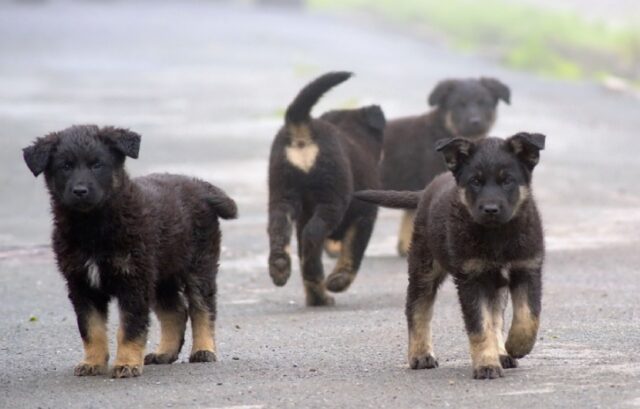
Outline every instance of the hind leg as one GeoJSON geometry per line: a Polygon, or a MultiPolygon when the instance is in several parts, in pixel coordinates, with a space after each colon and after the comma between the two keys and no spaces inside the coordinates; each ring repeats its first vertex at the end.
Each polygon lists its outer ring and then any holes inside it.
{"type": "Polygon", "coordinates": [[[378,208],[373,207],[369,214],[364,215],[351,226],[346,233],[342,243],[342,249],[340,256],[332,273],[327,277],[326,286],[329,291],[336,292],[346,291],[354,280],[356,276],[372,233],[378,208]]]}
{"type": "Polygon", "coordinates": [[[154,309],[161,326],[161,340],[155,352],[147,354],[145,358],[145,364],[170,364],[177,360],[184,341],[184,336],[187,319],[187,309],[182,295],[178,290],[179,287],[174,280],[158,284],[156,295],[156,305],[154,309]]]}
{"type": "Polygon", "coordinates": [[[294,207],[289,201],[281,200],[270,204],[269,209],[269,220],[268,231],[270,243],[269,266],[269,273],[275,286],[284,286],[290,277],[291,270],[290,247],[290,242],[292,231],[292,221],[294,218],[294,207]]]}
{"type": "Polygon", "coordinates": [[[327,294],[324,281],[324,274],[322,262],[322,254],[324,242],[328,235],[337,225],[342,217],[342,210],[336,206],[328,205],[317,205],[310,219],[305,223],[299,223],[298,228],[301,267],[306,296],[306,304],[309,306],[319,306],[332,305],[335,303],[334,299],[327,294]]]}
{"type": "Polygon", "coordinates": [[[404,209],[400,227],[398,240],[397,249],[398,254],[402,257],[406,257],[409,253],[409,249],[413,232],[413,226],[415,218],[415,210],[405,210],[404,209]]]}
{"type": "Polygon", "coordinates": [[[188,312],[191,323],[193,343],[189,359],[189,362],[216,362],[215,326],[216,314],[216,297],[217,289],[215,280],[217,272],[217,267],[218,253],[214,251],[214,254],[197,257],[199,261],[198,266],[193,270],[195,274],[191,275],[187,281],[187,287],[186,291],[189,305],[188,312]]]}

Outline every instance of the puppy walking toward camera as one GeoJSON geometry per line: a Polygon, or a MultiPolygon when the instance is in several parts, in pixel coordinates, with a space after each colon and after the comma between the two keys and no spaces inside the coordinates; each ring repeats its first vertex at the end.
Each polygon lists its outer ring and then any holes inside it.
{"type": "Polygon", "coordinates": [[[53,247],[59,268],[67,283],[69,297],[76,313],[78,328],[84,344],[85,358],[75,367],[75,376],[90,376],[106,372],[109,358],[107,335],[108,302],[113,298],[117,299],[120,315],[117,351],[112,373],[115,378],[139,377],[145,364],[170,364],[177,359],[183,344],[187,318],[191,320],[193,339],[190,362],[215,362],[216,276],[220,251],[220,234],[218,218],[229,219],[237,217],[235,202],[219,189],[203,181],[177,175],[159,174],[130,179],[124,168],[125,157],[138,158],[140,136],[128,130],[87,125],[72,127],[37,139],[34,144],[24,149],[24,159],[35,177],[44,172],[54,218],[53,247]],[[144,357],[149,321],[149,308],[154,309],[161,326],[161,341],[156,351],[144,357]]]}
{"type": "MultiPolygon", "coordinates": [[[[439,174],[447,170],[434,148],[436,141],[446,138],[464,137],[475,140],[485,137],[495,123],[497,106],[500,100],[510,104],[510,88],[495,78],[481,78],[479,79],[450,79],[439,82],[429,96],[428,102],[434,109],[422,115],[403,118],[391,121],[387,124],[384,137],[383,160],[381,164],[381,173],[383,188],[387,190],[417,191],[422,190],[439,174]]],[[[402,257],[407,255],[415,214],[414,210],[405,210],[403,216],[400,228],[397,250],[402,257]]]]}
{"type": "Polygon", "coordinates": [[[389,207],[405,209],[418,209],[409,254],[409,284],[407,292],[406,311],[409,334],[408,363],[412,369],[434,368],[438,366],[432,346],[431,322],[437,289],[449,273],[456,284],[470,345],[474,379],[492,379],[503,376],[503,368],[517,367],[517,359],[527,355],[535,344],[541,309],[541,280],[544,251],[542,224],[531,191],[532,173],[539,160],[539,153],[544,147],[545,135],[520,133],[505,140],[491,138],[475,141],[459,138],[440,141],[435,148],[444,155],[447,166],[451,172],[439,176],[422,192],[369,191],[356,193],[356,198],[389,207]],[[503,317],[509,291],[513,305],[513,319],[506,343],[503,338],[503,317]]]}
{"type": "Polygon", "coordinates": [[[291,273],[290,242],[294,223],[296,230],[300,263],[308,306],[332,305],[335,301],[326,291],[338,292],[347,290],[355,278],[373,229],[377,212],[377,206],[351,199],[354,189],[367,189],[379,187],[377,166],[380,155],[385,118],[378,105],[358,109],[329,111],[316,120],[311,118],[310,111],[324,93],[351,77],[350,73],[336,72],[323,75],[304,87],[286,111],[285,124],[277,134],[272,145],[269,172],[269,222],[268,231],[270,242],[269,271],[274,284],[281,286],[285,285],[291,273]],[[327,239],[340,242],[340,252],[335,268],[325,281],[322,262],[323,245],[327,239]]]}

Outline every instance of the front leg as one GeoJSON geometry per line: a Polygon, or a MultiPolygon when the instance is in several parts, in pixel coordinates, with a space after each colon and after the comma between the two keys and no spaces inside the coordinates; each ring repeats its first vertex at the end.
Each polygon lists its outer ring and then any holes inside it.
{"type": "Polygon", "coordinates": [[[541,267],[533,269],[512,270],[510,277],[510,288],[513,306],[513,316],[512,323],[506,343],[506,349],[510,355],[516,358],[520,358],[530,353],[535,343],[539,327],[539,320],[541,309],[541,294],[542,290],[541,275],[541,267]]]}
{"type": "Polygon", "coordinates": [[[294,207],[288,202],[283,200],[270,203],[269,210],[269,214],[268,231],[270,244],[269,267],[269,273],[275,286],[284,286],[290,277],[291,271],[290,244],[292,232],[292,223],[294,216],[294,207]]]}
{"type": "Polygon", "coordinates": [[[133,285],[119,296],[120,324],[118,331],[118,341],[116,358],[112,373],[112,377],[117,378],[123,378],[136,377],[142,374],[144,362],[144,352],[146,344],[149,322],[149,306],[147,294],[145,288],[138,288],[133,289],[133,285]]]}
{"type": "Polygon", "coordinates": [[[107,330],[108,302],[110,298],[91,289],[87,286],[80,283],[69,283],[69,297],[73,305],[76,315],[78,328],[83,341],[84,353],[84,358],[75,368],[73,373],[77,376],[95,376],[106,372],[109,358],[107,330]]]}
{"type": "Polygon", "coordinates": [[[492,307],[497,301],[498,293],[497,289],[490,279],[485,281],[481,279],[492,274],[486,273],[474,279],[465,276],[457,280],[458,292],[470,345],[474,379],[494,379],[503,376],[503,372],[500,357],[499,338],[492,314],[492,307]]]}

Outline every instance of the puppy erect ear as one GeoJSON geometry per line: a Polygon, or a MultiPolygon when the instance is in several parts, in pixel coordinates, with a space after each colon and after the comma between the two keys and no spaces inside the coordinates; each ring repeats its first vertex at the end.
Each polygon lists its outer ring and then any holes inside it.
{"type": "Polygon", "coordinates": [[[506,144],[509,150],[516,155],[521,162],[526,166],[529,171],[532,171],[539,161],[539,152],[544,149],[546,136],[542,134],[521,132],[507,139],[506,144]]]}
{"type": "Polygon", "coordinates": [[[384,130],[386,123],[386,119],[384,114],[381,108],[377,105],[373,105],[363,108],[363,114],[365,118],[367,124],[373,129],[377,130],[381,132],[384,130]]]}
{"type": "Polygon", "coordinates": [[[36,177],[47,168],[53,149],[58,142],[58,138],[56,134],[51,134],[44,137],[38,138],[36,140],[32,145],[23,149],[23,157],[28,167],[33,174],[36,177]]]}
{"type": "Polygon", "coordinates": [[[501,100],[510,105],[510,88],[498,80],[494,78],[481,78],[480,83],[491,92],[491,93],[497,100],[501,100]]]}
{"type": "Polygon", "coordinates": [[[442,106],[445,102],[448,95],[452,90],[455,86],[456,80],[445,80],[438,83],[431,93],[428,98],[428,102],[430,106],[442,106]]]}
{"type": "Polygon", "coordinates": [[[103,127],[101,133],[114,148],[126,156],[136,159],[138,156],[141,139],[140,135],[127,129],[108,127],[103,127]]]}
{"type": "Polygon", "coordinates": [[[448,169],[455,174],[456,174],[473,153],[474,147],[473,142],[463,138],[448,138],[446,139],[442,139],[436,142],[435,146],[435,150],[443,154],[448,169]]]}

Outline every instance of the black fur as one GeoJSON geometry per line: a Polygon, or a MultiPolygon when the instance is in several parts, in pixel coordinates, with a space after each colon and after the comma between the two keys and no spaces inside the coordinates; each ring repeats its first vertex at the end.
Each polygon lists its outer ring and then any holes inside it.
{"type": "Polygon", "coordinates": [[[335,301],[326,293],[326,289],[336,292],[346,290],[355,278],[375,222],[377,207],[363,202],[350,200],[354,190],[379,187],[377,167],[382,145],[382,136],[385,120],[382,111],[376,105],[359,109],[331,111],[316,119],[310,119],[311,107],[328,89],[350,77],[349,73],[340,72],[323,75],[305,87],[288,108],[284,126],[277,134],[272,145],[269,172],[269,225],[268,230],[270,242],[269,271],[274,283],[281,286],[287,282],[291,269],[289,246],[294,224],[296,228],[301,268],[305,286],[307,305],[330,305],[335,301]],[[325,282],[321,255],[326,238],[342,242],[342,250],[335,269],[325,282]]]}
{"type": "MultiPolygon", "coordinates": [[[[414,369],[437,367],[430,340],[430,320],[437,289],[448,273],[452,275],[456,285],[471,346],[475,378],[492,378],[503,376],[502,368],[517,367],[517,359],[529,354],[535,343],[541,308],[541,279],[544,250],[542,224],[530,190],[532,172],[539,159],[539,151],[544,148],[545,135],[521,133],[504,140],[491,138],[475,141],[456,139],[439,142],[438,148],[444,155],[451,172],[437,177],[425,190],[418,206],[409,256],[409,281],[406,310],[409,330],[409,364],[414,369]],[[513,299],[514,317],[506,344],[502,347],[502,321],[507,288],[513,299]]],[[[414,207],[415,192],[370,192],[356,193],[358,199],[385,205],[405,202],[409,208],[414,207]]]]}
{"type": "Polygon", "coordinates": [[[89,126],[75,126],[40,138],[24,150],[25,161],[35,176],[44,171],[54,218],[53,246],[60,271],[66,280],[70,299],[77,315],[79,331],[85,345],[85,359],[75,368],[76,375],[93,375],[104,372],[107,365],[106,323],[109,299],[117,298],[121,319],[118,340],[118,351],[112,374],[116,377],[138,376],[142,373],[144,347],[146,342],[150,308],[154,308],[160,320],[165,348],[147,356],[146,363],[170,363],[176,360],[183,342],[187,316],[191,316],[195,339],[192,356],[201,357],[205,351],[215,357],[213,334],[216,312],[216,277],[220,248],[220,234],[218,218],[235,218],[237,214],[236,204],[219,189],[205,182],[183,176],[160,174],[130,179],[124,168],[125,156],[137,158],[141,137],[129,130],[89,126]],[[198,348],[206,343],[207,349],[203,351],[198,348]]]}

